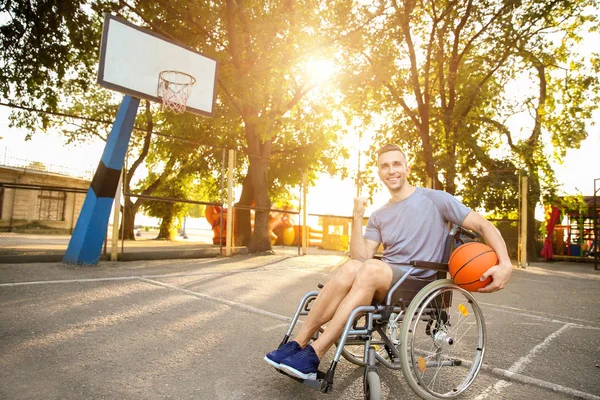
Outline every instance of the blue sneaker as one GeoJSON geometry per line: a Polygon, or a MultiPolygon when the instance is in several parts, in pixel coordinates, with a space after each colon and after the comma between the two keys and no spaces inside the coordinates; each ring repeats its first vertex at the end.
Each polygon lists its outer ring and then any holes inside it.
{"type": "Polygon", "coordinates": [[[277,349],[267,354],[264,358],[265,361],[273,366],[278,369],[280,368],[280,362],[284,359],[288,357],[301,351],[302,349],[298,343],[294,341],[291,341],[281,346],[277,349]]]}
{"type": "Polygon", "coordinates": [[[290,356],[280,362],[280,370],[298,378],[309,380],[316,380],[318,367],[320,361],[313,348],[311,345],[307,345],[303,350],[290,356]]]}

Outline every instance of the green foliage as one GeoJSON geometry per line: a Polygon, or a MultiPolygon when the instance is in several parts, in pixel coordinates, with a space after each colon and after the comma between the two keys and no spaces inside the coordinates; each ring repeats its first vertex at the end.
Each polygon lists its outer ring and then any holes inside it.
{"type": "MultiPolygon", "coordinates": [[[[465,0],[453,2],[380,2],[358,6],[355,16],[365,25],[346,47],[345,60],[354,72],[344,80],[345,94],[362,116],[380,112],[385,118],[369,150],[370,155],[382,144],[392,142],[402,145],[410,155],[413,180],[425,184],[432,177],[436,188],[462,195],[471,206],[506,213],[515,208],[516,178],[489,171],[522,169],[530,176],[532,207],[539,201],[541,187],[549,196],[557,189],[549,161],[552,155],[560,161],[568,148],[576,148],[587,135],[592,113],[598,103],[598,55],[586,59],[574,48],[586,30],[598,25],[596,0],[577,0],[557,2],[522,1],[516,2],[476,1],[465,0]],[[519,127],[521,135],[514,128],[514,116],[528,120],[519,127]]],[[[376,187],[375,182],[369,182],[370,191],[376,187]]]]}
{"type": "Polygon", "coordinates": [[[183,218],[189,209],[189,205],[185,203],[176,201],[180,199],[187,199],[190,194],[192,175],[187,176],[179,179],[175,178],[165,183],[154,193],[157,196],[171,199],[162,201],[158,200],[151,200],[143,203],[142,208],[148,215],[162,219],[158,238],[171,240],[175,237],[176,233],[175,229],[183,218]]]}
{"type": "MultiPolygon", "coordinates": [[[[208,120],[188,115],[177,117],[162,113],[152,106],[146,114],[139,112],[130,152],[130,177],[141,166],[157,171],[154,182],[147,181],[137,187],[148,194],[172,177],[195,172],[199,168],[211,170],[213,179],[220,173],[221,149],[228,146],[267,160],[274,156],[267,183],[274,198],[288,196],[287,191],[298,183],[295,169],[316,168],[334,173],[345,152],[333,152],[332,145],[338,138],[335,123],[328,122],[332,114],[331,97],[326,101],[326,82],[317,82],[307,69],[314,58],[328,58],[333,52],[330,33],[339,30],[334,20],[341,14],[349,15],[350,10],[346,5],[331,9],[316,1],[293,2],[229,2],[217,3],[173,1],[168,3],[145,0],[117,2],[95,0],[72,2],[65,8],[52,2],[38,2],[33,10],[15,3],[6,5],[15,18],[1,28],[13,46],[17,36],[29,43],[28,51],[40,47],[42,56],[38,59],[25,57],[15,45],[2,61],[15,67],[14,71],[5,71],[4,96],[19,94],[22,104],[42,106],[46,109],[84,116],[91,119],[81,122],[29,112],[13,113],[14,124],[33,130],[60,126],[69,141],[84,140],[92,136],[106,137],[110,126],[96,121],[112,121],[120,97],[93,85],[103,13],[113,11],[133,22],[220,60],[216,117],[208,120]],[[149,136],[150,131],[189,140],[180,143],[165,136],[149,136]],[[58,51],[46,57],[45,46],[55,46],[58,51]],[[205,160],[192,156],[200,151],[205,160]],[[17,21],[27,21],[21,30],[17,21]],[[26,75],[32,79],[19,79],[26,75]],[[24,59],[22,64],[14,61],[24,59]]],[[[250,158],[238,164],[237,174],[254,161],[250,158]]],[[[266,193],[268,186],[256,188],[255,193],[266,193]]],[[[219,198],[212,190],[211,198],[219,198]]]]}
{"type": "Polygon", "coordinates": [[[41,106],[50,111],[57,111],[61,98],[61,90],[69,77],[74,76],[84,90],[92,86],[94,81],[91,77],[95,71],[101,31],[101,16],[108,11],[115,10],[118,2],[77,0],[69,1],[40,0],[35,2],[9,0],[0,3],[0,13],[3,23],[0,29],[0,39],[3,50],[0,54],[0,95],[8,99],[18,99],[21,104],[33,104],[41,106]]]}
{"type": "MultiPolygon", "coordinates": [[[[568,148],[577,148],[587,134],[591,116],[598,104],[600,55],[580,55],[576,46],[587,31],[598,30],[597,0],[535,1],[401,1],[349,2],[340,0],[191,2],[142,0],[120,1],[99,0],[62,2],[45,0],[34,2],[5,1],[0,7],[0,38],[5,50],[0,56],[0,95],[20,104],[89,117],[83,122],[23,111],[13,113],[13,124],[32,130],[60,127],[70,142],[97,136],[105,139],[110,125],[99,121],[112,121],[121,97],[94,85],[103,13],[110,10],[129,20],[219,60],[218,90],[215,118],[165,114],[156,106],[141,104],[130,148],[128,179],[143,167],[150,172],[135,190],[143,194],[161,193],[212,201],[221,201],[223,148],[237,149],[236,179],[258,206],[294,203],[301,170],[308,170],[311,183],[320,171],[347,176],[348,170],[340,165],[355,149],[347,139],[377,128],[367,155],[367,169],[373,168],[373,151],[385,142],[402,144],[411,158],[413,180],[461,195],[470,206],[510,216],[516,206],[516,169],[529,176],[533,203],[557,195],[550,159],[561,161],[568,148]],[[322,61],[335,61],[331,76],[321,75],[327,64],[322,61]],[[518,117],[527,121],[516,125],[518,117]]],[[[378,185],[364,174],[359,179],[372,192],[378,185]]],[[[186,211],[169,210],[169,214],[180,215],[186,211]]]]}
{"type": "Polygon", "coordinates": [[[480,164],[479,168],[473,167],[473,170],[466,174],[467,178],[464,182],[464,187],[458,190],[458,195],[460,195],[465,205],[473,209],[492,211],[495,213],[495,218],[506,218],[510,215],[515,215],[518,209],[519,193],[519,172],[511,162],[506,160],[495,160],[491,169],[483,168],[480,164]]]}
{"type": "Polygon", "coordinates": [[[579,214],[586,214],[588,206],[582,194],[577,194],[579,195],[564,196],[558,199],[556,204],[561,211],[561,213],[579,214]]]}

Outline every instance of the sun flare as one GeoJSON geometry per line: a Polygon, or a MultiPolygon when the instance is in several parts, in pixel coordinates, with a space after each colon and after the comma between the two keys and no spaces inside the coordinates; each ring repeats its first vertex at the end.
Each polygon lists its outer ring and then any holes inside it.
{"type": "Polygon", "coordinates": [[[337,64],[333,61],[328,59],[316,58],[309,59],[303,72],[305,79],[313,84],[322,84],[326,82],[337,72],[338,68],[337,64]]]}

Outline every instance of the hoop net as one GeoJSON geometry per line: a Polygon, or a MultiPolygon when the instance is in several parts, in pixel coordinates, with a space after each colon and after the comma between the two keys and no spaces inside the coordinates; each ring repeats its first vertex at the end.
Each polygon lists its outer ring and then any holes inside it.
{"type": "Polygon", "coordinates": [[[158,97],[162,98],[162,110],[166,109],[171,111],[176,114],[180,114],[185,112],[188,98],[189,98],[192,88],[195,84],[196,80],[193,76],[183,72],[167,70],[160,72],[157,92],[158,97]]]}

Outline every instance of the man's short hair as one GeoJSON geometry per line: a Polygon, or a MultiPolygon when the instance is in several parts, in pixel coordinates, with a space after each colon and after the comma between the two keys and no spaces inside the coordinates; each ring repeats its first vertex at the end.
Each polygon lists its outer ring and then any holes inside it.
{"type": "Polygon", "coordinates": [[[393,151],[397,151],[401,152],[405,159],[406,161],[407,159],[406,155],[399,145],[395,144],[385,144],[385,145],[381,147],[377,150],[377,154],[378,158],[383,154],[387,152],[393,151]]]}

